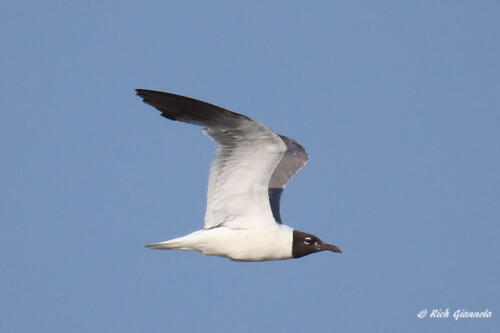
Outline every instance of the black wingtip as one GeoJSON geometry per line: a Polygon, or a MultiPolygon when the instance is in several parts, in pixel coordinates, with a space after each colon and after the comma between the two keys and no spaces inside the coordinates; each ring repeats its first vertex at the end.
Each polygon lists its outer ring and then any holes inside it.
{"type": "Polygon", "coordinates": [[[143,89],[135,89],[135,92],[137,96],[141,97],[144,102],[146,102],[146,100],[147,94],[149,90],[143,89]]]}
{"type": "Polygon", "coordinates": [[[144,99],[145,98],[152,95],[156,93],[162,93],[162,92],[151,90],[146,89],[142,89],[138,88],[139,89],[135,89],[136,95],[139,96],[144,99]]]}
{"type": "Polygon", "coordinates": [[[252,120],[246,116],[232,112],[212,104],[184,96],[165,92],[143,89],[135,89],[137,95],[142,98],[145,103],[150,105],[162,112],[162,116],[169,119],[208,127],[212,126],[216,127],[219,126],[234,127],[238,125],[241,120],[252,120]]]}

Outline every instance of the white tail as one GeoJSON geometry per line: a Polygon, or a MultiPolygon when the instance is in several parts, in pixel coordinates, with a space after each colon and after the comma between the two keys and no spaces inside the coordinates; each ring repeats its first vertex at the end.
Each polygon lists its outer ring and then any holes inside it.
{"type": "Polygon", "coordinates": [[[145,245],[145,247],[152,249],[167,250],[171,249],[184,250],[198,250],[197,245],[199,244],[198,240],[205,231],[201,230],[192,233],[185,236],[166,241],[152,244],[145,245]]]}

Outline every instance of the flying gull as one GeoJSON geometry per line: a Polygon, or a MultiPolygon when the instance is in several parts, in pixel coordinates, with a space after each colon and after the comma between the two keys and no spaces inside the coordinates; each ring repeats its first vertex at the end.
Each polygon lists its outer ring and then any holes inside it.
{"type": "Polygon", "coordinates": [[[215,157],[210,168],[206,210],[203,229],[178,238],[145,246],[154,249],[170,250],[170,249],[199,251],[205,254],[226,257],[236,261],[261,261],[299,258],[312,253],[323,251],[342,252],[337,246],[325,243],[314,235],[299,231],[282,224],[280,213],[280,200],[282,192],[290,180],[308,162],[308,156],[304,148],[294,140],[275,133],[260,123],[244,115],[232,112],[214,105],[190,98],[170,93],[140,89],[136,89],[137,94],[146,103],[158,109],[164,118],[205,127],[203,131],[217,143],[215,157]]]}

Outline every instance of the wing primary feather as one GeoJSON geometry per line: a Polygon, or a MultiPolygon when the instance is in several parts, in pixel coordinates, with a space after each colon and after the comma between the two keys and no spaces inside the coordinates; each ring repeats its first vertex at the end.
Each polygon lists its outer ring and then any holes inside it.
{"type": "Polygon", "coordinates": [[[199,100],[175,94],[158,91],[142,89],[136,89],[137,95],[141,97],[143,101],[161,111],[163,117],[176,121],[180,121],[196,125],[211,127],[226,127],[230,128],[236,126],[242,120],[252,120],[245,116],[199,100]]]}

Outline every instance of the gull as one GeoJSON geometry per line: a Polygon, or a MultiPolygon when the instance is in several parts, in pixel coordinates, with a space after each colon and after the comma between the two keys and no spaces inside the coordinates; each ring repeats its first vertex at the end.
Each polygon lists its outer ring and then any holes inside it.
{"type": "Polygon", "coordinates": [[[308,161],[308,156],[304,148],[294,140],[274,132],[262,124],[248,117],[199,100],[165,92],[141,89],[136,89],[136,93],[148,104],[158,109],[165,118],[204,127],[204,132],[216,142],[216,152],[210,168],[206,209],[203,228],[185,236],[145,246],[149,248],[165,250],[185,250],[198,251],[204,254],[229,258],[235,261],[262,261],[300,258],[309,254],[323,251],[342,252],[337,246],[325,243],[314,235],[297,230],[282,224],[280,212],[280,200],[282,192],[291,179],[308,161]]]}

